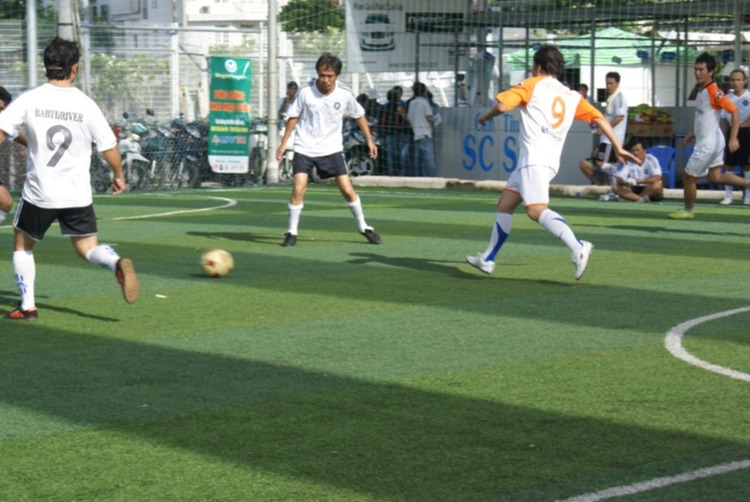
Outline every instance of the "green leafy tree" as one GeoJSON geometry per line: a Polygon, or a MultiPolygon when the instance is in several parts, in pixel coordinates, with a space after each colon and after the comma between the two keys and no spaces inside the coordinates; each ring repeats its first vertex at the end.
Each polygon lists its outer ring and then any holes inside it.
{"type": "MultiPolygon", "coordinates": [[[[24,0],[0,0],[0,19],[25,19],[26,15],[26,8],[27,2],[24,0]]],[[[36,0],[37,12],[38,19],[45,20],[56,18],[56,9],[51,5],[43,8],[41,0],[36,0]]]]}
{"type": "Polygon", "coordinates": [[[335,0],[292,0],[283,7],[278,18],[285,32],[310,33],[315,32],[324,33],[331,28],[343,30],[345,26],[344,11],[335,0]]]}

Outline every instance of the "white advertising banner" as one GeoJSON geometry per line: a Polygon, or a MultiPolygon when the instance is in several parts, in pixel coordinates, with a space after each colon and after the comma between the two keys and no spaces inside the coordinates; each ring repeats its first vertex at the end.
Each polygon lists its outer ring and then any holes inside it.
{"type": "Polygon", "coordinates": [[[366,72],[437,71],[466,70],[468,49],[462,44],[465,40],[464,23],[468,2],[452,0],[435,0],[420,2],[405,0],[346,0],[347,66],[347,72],[366,72]]]}

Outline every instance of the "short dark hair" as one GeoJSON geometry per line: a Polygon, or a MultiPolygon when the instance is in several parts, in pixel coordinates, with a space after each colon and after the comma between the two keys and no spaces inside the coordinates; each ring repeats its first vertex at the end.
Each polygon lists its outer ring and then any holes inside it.
{"type": "Polygon", "coordinates": [[[539,66],[544,73],[557,78],[563,74],[565,64],[564,57],[556,46],[549,44],[543,44],[535,53],[533,59],[534,65],[539,66]]]}
{"type": "Polygon", "coordinates": [[[645,149],[646,149],[646,144],[644,139],[640,137],[632,137],[628,143],[627,149],[632,150],[635,146],[639,144],[645,149]]]}
{"type": "Polygon", "coordinates": [[[333,70],[337,76],[340,75],[343,65],[341,59],[334,55],[330,53],[323,53],[317,61],[315,67],[316,71],[318,71],[322,68],[328,68],[333,70]]]}
{"type": "Polygon", "coordinates": [[[289,81],[287,84],[287,89],[291,88],[292,87],[298,88],[299,87],[297,83],[298,82],[293,81],[289,81]]]}
{"type": "Polygon", "coordinates": [[[621,77],[619,73],[615,71],[610,71],[612,72],[608,72],[605,76],[605,80],[610,78],[614,80],[618,83],[620,83],[620,81],[621,77]]]}
{"type": "Polygon", "coordinates": [[[412,89],[413,92],[415,96],[422,96],[427,90],[426,85],[423,83],[418,81],[413,84],[412,89]]]}
{"type": "Polygon", "coordinates": [[[0,101],[3,101],[6,106],[12,101],[12,96],[9,91],[7,91],[4,87],[0,86],[0,101]]]}
{"type": "Polygon", "coordinates": [[[55,37],[49,42],[44,51],[44,64],[46,72],[46,77],[51,80],[64,80],[69,78],[71,74],[73,66],[79,62],[81,53],[79,45],[74,41],[65,40],[59,37],[55,37]]]}
{"type": "Polygon", "coordinates": [[[716,67],[716,61],[714,57],[706,52],[700,54],[696,59],[695,64],[704,63],[706,67],[709,72],[713,72],[716,67]]]}

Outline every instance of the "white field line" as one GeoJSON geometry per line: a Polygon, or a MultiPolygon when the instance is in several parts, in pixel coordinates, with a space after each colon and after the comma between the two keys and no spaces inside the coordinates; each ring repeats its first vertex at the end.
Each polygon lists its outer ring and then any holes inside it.
{"type": "Polygon", "coordinates": [[[741,313],[750,311],[750,306],[748,306],[705,316],[684,322],[669,330],[666,335],[664,344],[667,350],[676,357],[690,364],[706,370],[738,380],[750,382],[750,374],[706,362],[692,355],[683,347],[682,342],[685,333],[690,329],[705,322],[741,313]]]}
{"type": "MultiPolygon", "coordinates": [[[[673,476],[657,478],[642,482],[610,488],[601,491],[588,493],[564,500],[563,502],[594,502],[610,498],[625,496],[660,488],[675,484],[689,482],[702,478],[720,475],[734,471],[750,468],[750,459],[703,468],[673,476]]],[[[750,382],[750,374],[706,362],[692,355],[683,347],[682,342],[685,333],[692,328],[706,322],[750,311],[750,306],[748,306],[705,316],[684,322],[672,328],[667,332],[664,343],[667,350],[676,357],[692,365],[713,372],[738,380],[750,382]]]]}
{"type": "Polygon", "coordinates": [[[142,215],[117,217],[111,218],[105,218],[98,221],[112,221],[127,220],[142,219],[193,213],[211,211],[231,207],[237,204],[237,200],[223,197],[212,197],[202,196],[204,197],[198,197],[213,200],[225,201],[225,204],[218,206],[204,208],[180,210],[165,212],[142,215]]]}
{"type": "Polygon", "coordinates": [[[566,499],[562,502],[594,502],[610,498],[626,496],[675,484],[689,482],[702,478],[711,477],[728,473],[734,471],[746,469],[750,468],[750,459],[748,459],[695,470],[673,476],[657,478],[648,481],[615,487],[600,491],[581,495],[572,498],[566,499]]]}

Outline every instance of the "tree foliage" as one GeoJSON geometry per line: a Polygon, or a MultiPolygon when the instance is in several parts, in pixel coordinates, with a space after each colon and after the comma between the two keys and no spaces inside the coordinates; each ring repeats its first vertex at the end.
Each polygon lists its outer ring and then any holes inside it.
{"type": "MultiPolygon", "coordinates": [[[[24,0],[0,0],[0,19],[25,19],[26,15],[26,8],[27,2],[24,0]]],[[[54,7],[50,5],[43,8],[41,0],[36,0],[37,12],[37,19],[51,19],[56,17],[56,11],[54,7]]]]}
{"type": "Polygon", "coordinates": [[[331,29],[343,30],[345,26],[344,11],[335,0],[292,0],[282,8],[278,18],[284,31],[299,33],[324,33],[331,29]]]}

